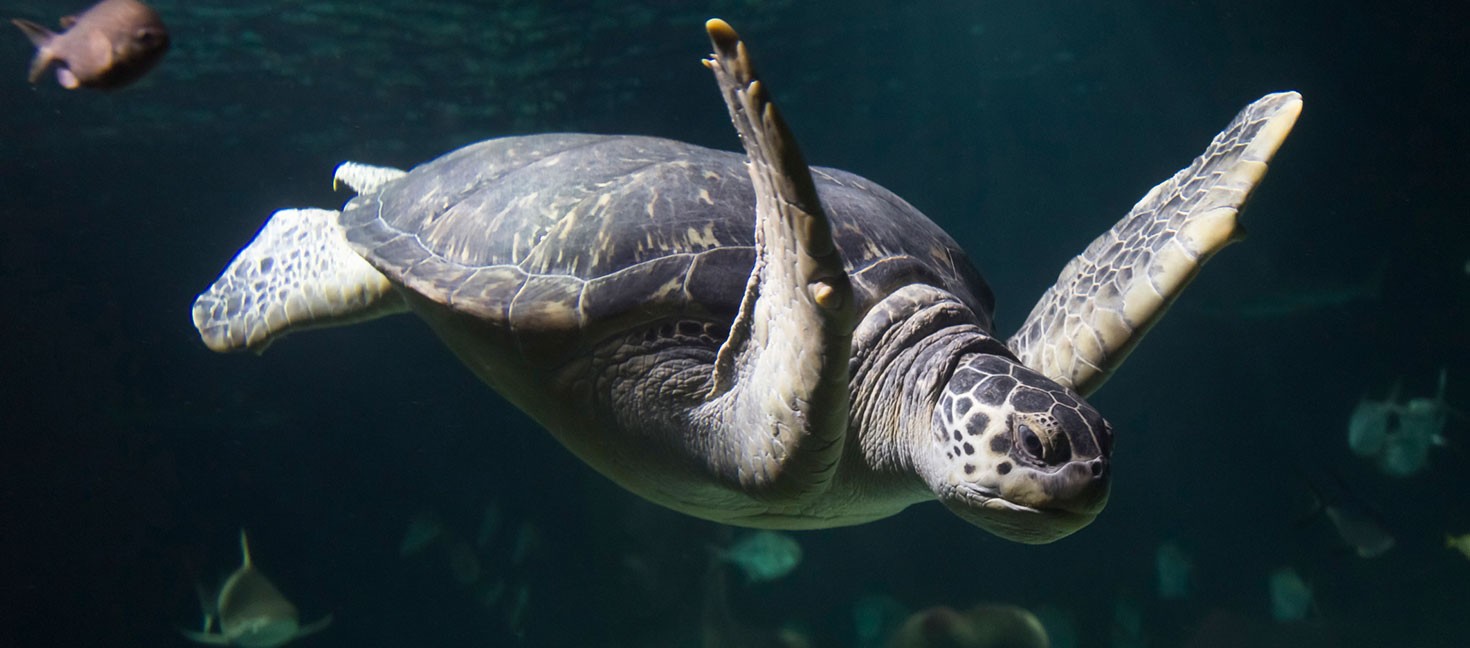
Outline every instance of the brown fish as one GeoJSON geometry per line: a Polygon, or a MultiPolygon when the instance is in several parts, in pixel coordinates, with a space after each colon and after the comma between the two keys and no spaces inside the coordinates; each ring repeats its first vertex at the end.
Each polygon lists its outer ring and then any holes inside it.
{"type": "Polygon", "coordinates": [[[107,90],[117,89],[136,81],[156,65],[169,47],[169,32],[154,9],[135,0],[103,0],[80,14],[61,18],[60,23],[65,32],[57,34],[36,23],[21,19],[12,19],[38,49],[30,68],[29,80],[33,85],[50,66],[57,64],[56,74],[59,84],[68,89],[83,87],[107,90]]]}

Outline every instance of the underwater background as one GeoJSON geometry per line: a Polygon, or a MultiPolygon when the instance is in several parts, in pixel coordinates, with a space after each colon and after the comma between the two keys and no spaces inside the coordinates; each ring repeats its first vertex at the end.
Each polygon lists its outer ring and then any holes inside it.
{"type": "MultiPolygon", "coordinates": [[[[195,582],[212,587],[239,564],[238,530],[249,530],[255,562],[311,621],[330,612],[335,622],[301,646],[747,646],[766,629],[788,626],[817,646],[882,645],[882,631],[917,609],[988,602],[1021,605],[1042,617],[1056,646],[1470,646],[1470,557],[1446,546],[1446,536],[1470,533],[1470,420],[1453,412],[1426,464],[1407,476],[1391,476],[1347,447],[1348,420],[1363,398],[1433,397],[1445,371],[1444,407],[1470,411],[1470,64],[1466,23],[1436,3],[818,1],[614,2],[383,0],[361,2],[157,0],[174,48],[142,83],[110,95],[24,82],[32,48],[17,30],[0,31],[0,322],[0,645],[190,646],[177,629],[200,627],[195,582]],[[1091,527],[1049,546],[1000,541],[931,503],[869,525],[795,534],[802,561],[784,578],[751,583],[731,570],[724,598],[710,595],[711,564],[745,534],[643,503],[583,465],[466,371],[417,318],[403,317],[290,337],[261,356],[211,354],[192,329],[189,305],[276,208],[341,206],[330,173],[344,159],[406,168],[482,138],[547,131],[645,134],[740,150],[711,76],[698,62],[709,49],[702,23],[719,15],[741,31],[811,163],[852,170],[895,190],[950,232],[969,251],[997,294],[999,331],[1013,332],[1065,263],[1155,184],[1187,164],[1245,103],[1274,90],[1300,90],[1305,111],[1242,217],[1250,236],[1220,254],[1092,401],[1118,431],[1112,503],[1091,527]],[[1362,510],[1397,541],[1384,554],[1364,559],[1337,534],[1325,504],[1362,510]],[[1267,581],[1288,568],[1312,594],[1302,619],[1277,621],[1267,581]],[[1183,597],[1159,587],[1158,556],[1189,573],[1183,597]],[[432,527],[435,546],[411,551],[404,534],[432,527]]],[[[0,15],[53,24],[81,2],[0,3],[0,15]]]]}

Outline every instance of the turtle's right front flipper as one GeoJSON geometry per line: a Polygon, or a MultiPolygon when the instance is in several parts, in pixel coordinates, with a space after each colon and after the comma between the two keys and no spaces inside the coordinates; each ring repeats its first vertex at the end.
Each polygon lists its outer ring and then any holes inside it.
{"type": "Polygon", "coordinates": [[[710,400],[700,415],[717,446],[707,453],[715,470],[747,492],[785,498],[824,488],[833,475],[848,426],[848,370],[855,306],[851,286],[810,172],[793,137],[754,70],[744,43],[729,25],[717,19],[706,25],[715,52],[704,64],[713,71],[748,156],[748,169],[756,196],[755,243],[757,256],[738,314],[717,357],[710,400]]]}
{"type": "Polygon", "coordinates": [[[336,211],[316,209],[289,209],[276,212],[249,245],[242,249],[216,282],[193,303],[193,321],[207,347],[218,352],[245,350],[263,351],[270,343],[292,331],[348,324],[408,310],[402,298],[395,292],[388,279],[352,250],[345,238],[336,211]]]}
{"type": "Polygon", "coordinates": [[[1049,289],[1008,344],[1024,364],[1083,394],[1090,393],[1103,383],[1211,256],[1238,237],[1237,213],[1266,171],[1267,164],[1292,128],[1301,109],[1301,96],[1292,91],[1268,95],[1247,106],[1191,165],[1152,189],[1125,217],[1066,265],[1056,283],[1049,289]]]}

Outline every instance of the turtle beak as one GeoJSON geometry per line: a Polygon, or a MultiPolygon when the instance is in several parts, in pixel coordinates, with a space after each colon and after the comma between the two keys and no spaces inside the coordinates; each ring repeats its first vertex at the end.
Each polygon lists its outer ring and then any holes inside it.
{"type": "Polygon", "coordinates": [[[1109,489],[1108,481],[1104,476],[1080,493],[1081,497],[1056,500],[1046,506],[1030,506],[1002,496],[998,492],[972,483],[960,484],[946,497],[941,498],[947,508],[963,519],[1001,538],[1026,544],[1046,544],[1070,535],[1091,523],[1106,505],[1109,489]]]}

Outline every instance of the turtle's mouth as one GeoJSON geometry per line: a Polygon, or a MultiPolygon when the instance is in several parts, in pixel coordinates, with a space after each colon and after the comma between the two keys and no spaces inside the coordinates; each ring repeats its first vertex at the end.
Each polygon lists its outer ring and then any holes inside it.
{"type": "Polygon", "coordinates": [[[1044,544],[1058,540],[1079,530],[1092,522],[1105,505],[1107,498],[1107,488],[1103,488],[1100,494],[1078,501],[1062,501],[1043,507],[1026,505],[1006,499],[993,489],[970,483],[959,485],[943,501],[950,510],[969,522],[1005,539],[1026,544],[1044,544]]]}

